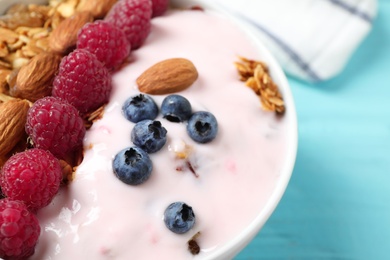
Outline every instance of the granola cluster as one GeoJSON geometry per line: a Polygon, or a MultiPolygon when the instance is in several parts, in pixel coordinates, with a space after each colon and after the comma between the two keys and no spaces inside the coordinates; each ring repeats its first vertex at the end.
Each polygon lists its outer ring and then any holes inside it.
{"type": "Polygon", "coordinates": [[[48,5],[24,4],[15,4],[8,9],[4,15],[0,16],[0,70],[6,70],[18,69],[28,62],[34,56],[44,51],[49,51],[49,37],[51,33],[60,23],[64,19],[74,14],[77,2],[76,0],[61,1],[57,0],[50,0],[48,5]]]}
{"type": "Polygon", "coordinates": [[[269,73],[268,66],[264,62],[248,59],[243,57],[239,57],[240,62],[234,62],[240,77],[240,80],[245,82],[246,86],[250,87],[259,97],[262,105],[263,109],[267,111],[274,111],[281,116],[285,111],[285,107],[282,95],[281,94],[276,83],[272,79],[269,73]]]}
{"type": "MultiPolygon", "coordinates": [[[[55,29],[59,26],[61,22],[75,14],[76,12],[86,8],[89,1],[89,9],[97,0],[92,1],[84,0],[49,0],[47,4],[43,5],[31,4],[16,4],[10,7],[5,13],[0,16],[0,93],[7,93],[8,90],[14,83],[18,70],[28,63],[30,59],[43,52],[47,52],[51,51],[50,44],[50,36],[55,29]]],[[[101,2],[108,2],[113,0],[104,0],[101,2]]]]}

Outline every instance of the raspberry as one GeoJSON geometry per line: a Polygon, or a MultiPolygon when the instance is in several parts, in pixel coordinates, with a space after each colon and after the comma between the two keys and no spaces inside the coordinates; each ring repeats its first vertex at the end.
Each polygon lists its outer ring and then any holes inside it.
{"type": "Polygon", "coordinates": [[[169,0],[152,0],[152,17],[160,16],[164,14],[168,8],[169,2],[169,0]]]}
{"type": "Polygon", "coordinates": [[[0,182],[3,193],[10,199],[23,201],[30,210],[35,211],[49,204],[58,191],[62,177],[61,167],[59,161],[49,152],[45,150],[34,148],[14,155],[9,158],[4,165],[1,171],[0,182]]]}
{"type": "Polygon", "coordinates": [[[77,49],[85,49],[94,54],[97,58],[100,61],[109,69],[113,69],[121,65],[130,53],[130,45],[124,33],[120,30],[111,24],[101,20],[97,20],[96,22],[90,23],[85,24],[81,29],[78,34],[77,49]]]}
{"type": "Polygon", "coordinates": [[[54,155],[59,158],[64,158],[67,153],[81,147],[86,130],[83,121],[78,112],[77,109],[65,101],[50,96],[37,100],[29,110],[27,115],[26,130],[27,133],[33,142],[35,147],[50,151],[54,155]]]}
{"type": "Polygon", "coordinates": [[[40,228],[39,223],[35,215],[28,211],[27,207],[20,201],[15,201],[7,198],[0,200],[0,257],[3,259],[25,259],[33,254],[37,242],[40,234],[40,228]]]}
{"type": "Polygon", "coordinates": [[[68,102],[78,109],[81,114],[86,114],[95,110],[107,102],[111,91],[111,77],[108,70],[96,57],[96,56],[86,50],[80,49],[76,49],[68,55],[63,58],[61,62],[58,74],[54,79],[53,86],[52,95],[68,102]]]}
{"type": "Polygon", "coordinates": [[[121,30],[123,30],[127,38],[131,45],[131,49],[136,49],[140,47],[145,40],[149,33],[151,29],[151,23],[150,23],[152,12],[152,2],[149,0],[123,0],[117,2],[112,8],[105,18],[106,21],[112,24],[121,30]]]}

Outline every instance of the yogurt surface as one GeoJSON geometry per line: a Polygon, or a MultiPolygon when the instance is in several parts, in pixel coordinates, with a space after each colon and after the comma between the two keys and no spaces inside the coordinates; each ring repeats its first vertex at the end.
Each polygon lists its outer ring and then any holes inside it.
{"type": "MultiPolygon", "coordinates": [[[[261,60],[259,51],[243,32],[225,18],[205,11],[169,11],[165,16],[152,18],[152,31],[142,47],[130,54],[130,63],[113,75],[113,88],[112,95],[101,120],[97,121],[87,133],[84,141],[85,155],[83,162],[77,169],[74,180],[67,186],[62,188],[51,204],[37,213],[43,230],[32,259],[201,259],[239,234],[261,212],[274,190],[286,156],[288,121],[285,117],[277,117],[274,113],[263,111],[258,97],[240,81],[234,63],[240,56],[261,60]],[[126,185],[116,178],[112,169],[113,158],[121,150],[132,145],[130,134],[134,124],[126,120],[122,113],[122,104],[131,96],[138,94],[136,78],[149,67],[160,61],[177,57],[186,58],[193,62],[199,73],[199,78],[190,88],[178,93],[189,100],[194,111],[206,110],[214,114],[218,121],[219,131],[216,139],[207,144],[197,144],[187,135],[185,123],[174,123],[163,119],[161,115],[157,118],[167,130],[167,142],[160,152],[149,155],[154,165],[151,177],[144,183],[138,186],[126,185]],[[183,201],[192,207],[196,216],[195,226],[188,233],[179,235],[167,230],[163,220],[163,214],[166,207],[174,201],[183,201]],[[188,250],[187,243],[198,231],[202,234],[196,239],[202,251],[194,257],[188,250]],[[177,157],[177,153],[183,151],[190,146],[188,161],[177,157]],[[195,173],[189,168],[189,162],[195,173]]],[[[166,95],[152,97],[159,106],[166,95]]]]}

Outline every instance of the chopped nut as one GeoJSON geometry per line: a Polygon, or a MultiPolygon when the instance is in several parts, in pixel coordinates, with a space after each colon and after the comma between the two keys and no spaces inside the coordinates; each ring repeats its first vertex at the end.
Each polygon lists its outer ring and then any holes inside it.
{"type": "Polygon", "coordinates": [[[13,71],[5,69],[0,69],[0,93],[2,93],[7,94],[9,89],[7,79],[11,73],[13,71]]]}
{"type": "Polygon", "coordinates": [[[104,106],[102,106],[97,109],[89,114],[85,116],[84,121],[84,123],[86,127],[86,129],[89,129],[95,121],[96,121],[102,118],[104,113],[104,106]]]}
{"type": "Polygon", "coordinates": [[[0,42],[11,43],[13,43],[17,41],[19,37],[19,35],[13,31],[9,29],[5,28],[0,28],[0,42]]]}
{"type": "Polygon", "coordinates": [[[73,176],[73,169],[71,165],[69,163],[64,160],[59,160],[62,172],[62,177],[63,175],[62,182],[65,184],[72,180],[73,176]]]}
{"type": "Polygon", "coordinates": [[[0,69],[11,69],[12,67],[12,66],[9,62],[5,61],[0,58],[0,69]]]}
{"type": "Polygon", "coordinates": [[[0,42],[0,57],[6,57],[9,53],[8,49],[6,45],[4,43],[0,42]]]}
{"type": "Polygon", "coordinates": [[[186,159],[190,156],[193,151],[193,147],[190,145],[189,145],[182,140],[176,140],[169,145],[168,150],[174,153],[176,158],[179,159],[186,159]]]}
{"type": "Polygon", "coordinates": [[[90,11],[94,18],[101,18],[105,17],[105,16],[111,8],[117,1],[118,0],[81,0],[78,5],[77,7],[77,11],[90,11]]]}
{"type": "Polygon", "coordinates": [[[57,10],[62,16],[67,18],[68,17],[73,16],[71,15],[75,14],[75,10],[78,3],[78,0],[67,0],[69,1],[64,1],[60,2],[57,8],[57,10]]]}
{"type": "Polygon", "coordinates": [[[18,50],[24,45],[26,40],[25,38],[21,36],[21,38],[20,36],[16,42],[12,44],[8,44],[8,49],[12,52],[14,52],[18,50]]]}
{"type": "Polygon", "coordinates": [[[40,38],[47,37],[49,33],[49,30],[46,28],[31,28],[31,29],[27,31],[27,36],[31,38],[36,39],[40,38]]]}
{"type": "Polygon", "coordinates": [[[24,65],[28,63],[29,59],[27,58],[17,58],[13,60],[12,63],[12,67],[16,69],[18,69],[22,67],[24,65]]]}
{"type": "Polygon", "coordinates": [[[49,38],[47,37],[45,38],[37,39],[35,42],[36,47],[37,47],[43,50],[44,51],[48,51],[49,49],[49,38]]]}

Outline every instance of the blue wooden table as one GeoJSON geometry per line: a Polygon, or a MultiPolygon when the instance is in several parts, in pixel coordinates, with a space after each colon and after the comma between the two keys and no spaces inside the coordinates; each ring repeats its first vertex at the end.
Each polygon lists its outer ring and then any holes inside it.
{"type": "Polygon", "coordinates": [[[239,260],[254,259],[341,259],[349,260],[390,259],[390,0],[379,0],[378,15],[373,24],[373,29],[354,54],[344,71],[334,79],[321,84],[309,84],[288,78],[296,101],[299,129],[299,145],[296,164],[290,184],[280,204],[262,230],[249,246],[235,258],[239,260]]]}

